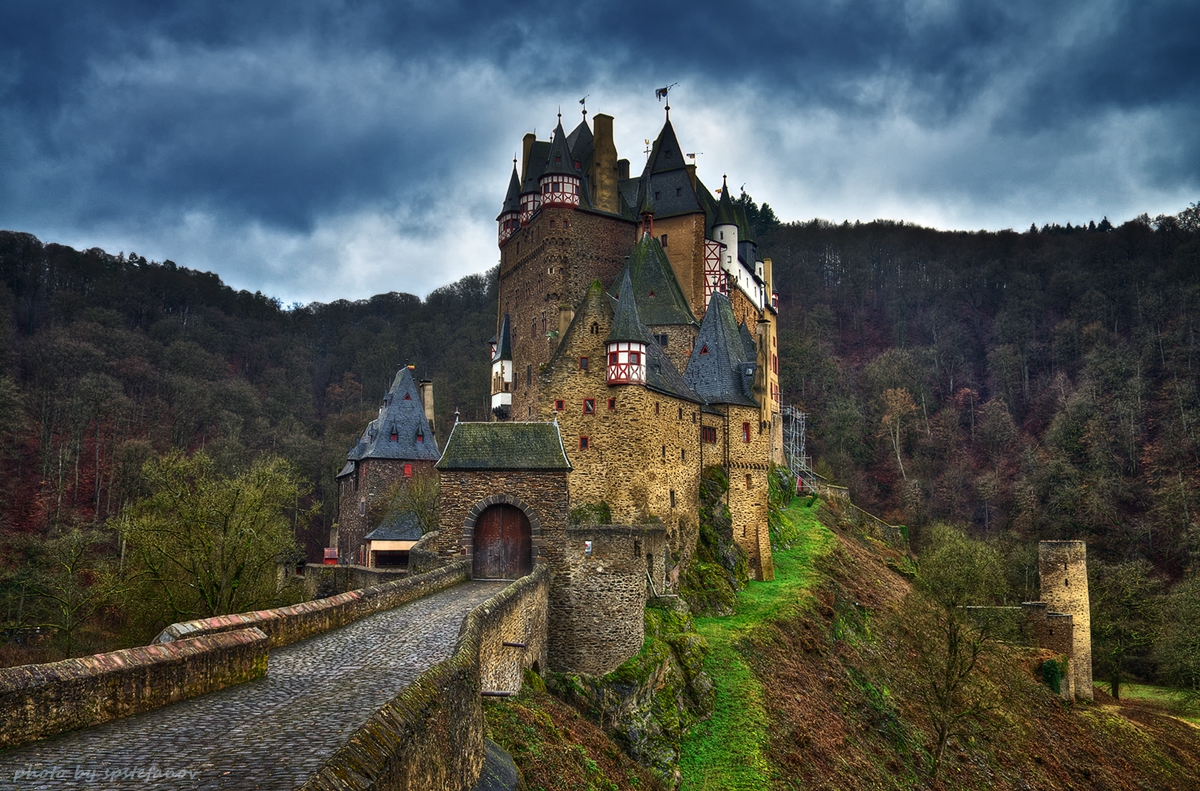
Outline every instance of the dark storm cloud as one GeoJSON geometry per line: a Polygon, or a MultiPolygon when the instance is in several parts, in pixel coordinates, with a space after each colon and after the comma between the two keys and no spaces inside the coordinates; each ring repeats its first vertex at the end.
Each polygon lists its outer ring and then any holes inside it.
{"type": "Polygon", "coordinates": [[[492,221],[507,177],[505,161],[527,128],[548,133],[556,106],[592,92],[601,111],[623,110],[624,155],[662,122],[650,90],[676,80],[692,139],[714,167],[740,172],[757,198],[770,200],[786,218],[900,216],[925,222],[991,226],[1073,218],[1052,212],[1151,213],[1200,190],[1200,69],[1200,6],[1187,2],[879,2],[826,0],[818,3],[621,3],[317,2],[205,4],[8,2],[0,10],[0,225],[79,245],[106,244],[213,269],[235,284],[301,299],[364,296],[393,287],[420,292],[495,262],[492,221]]]}

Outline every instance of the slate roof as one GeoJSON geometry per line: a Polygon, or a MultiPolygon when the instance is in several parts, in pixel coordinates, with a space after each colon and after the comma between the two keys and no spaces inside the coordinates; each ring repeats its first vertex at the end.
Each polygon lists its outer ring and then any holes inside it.
{"type": "Polygon", "coordinates": [[[587,161],[593,153],[594,145],[594,138],[591,128],[587,125],[586,118],[567,136],[567,144],[576,158],[580,160],[586,171],[587,161]]]}
{"type": "Polygon", "coordinates": [[[577,178],[581,175],[574,165],[574,157],[567,141],[560,119],[554,131],[542,176],[556,174],[573,176],[577,178]]]}
{"type": "Polygon", "coordinates": [[[500,214],[496,218],[498,222],[504,214],[519,212],[521,185],[515,164],[514,166],[507,194],[500,214]]]}
{"type": "Polygon", "coordinates": [[[423,535],[416,515],[410,511],[396,511],[387,515],[379,526],[365,536],[365,540],[372,541],[418,541],[423,535]]]}
{"type": "Polygon", "coordinates": [[[513,360],[511,339],[510,320],[509,313],[505,313],[503,318],[500,330],[497,339],[496,352],[492,359],[492,363],[502,360],[513,360]]]}
{"type": "Polygon", "coordinates": [[[531,144],[529,156],[527,160],[525,177],[521,190],[521,194],[540,192],[539,180],[544,171],[545,165],[548,160],[551,143],[547,141],[535,141],[531,144]]]}
{"type": "Polygon", "coordinates": [[[638,316],[643,324],[650,326],[697,324],[696,320],[685,297],[659,240],[645,234],[635,247],[626,264],[625,271],[630,276],[637,307],[638,316]]]}
{"type": "Polygon", "coordinates": [[[727,181],[723,176],[723,184],[721,196],[718,202],[716,218],[715,216],[713,225],[738,225],[738,218],[732,200],[729,196],[729,190],[727,181]]]}
{"type": "Polygon", "coordinates": [[[647,331],[646,343],[647,361],[647,388],[651,390],[702,405],[703,400],[687,383],[661,347],[650,338],[647,331]]]}
{"type": "Polygon", "coordinates": [[[733,313],[730,301],[724,294],[717,292],[712,295],[684,376],[685,383],[709,404],[732,404],[750,406],[759,406],[752,395],[751,385],[757,364],[753,355],[747,359],[746,346],[733,313]]]}
{"type": "Polygon", "coordinates": [[[458,470],[501,470],[568,471],[572,469],[564,450],[558,425],[554,423],[480,422],[457,422],[446,442],[446,449],[436,467],[439,471],[458,470]]]}
{"type": "Polygon", "coordinates": [[[628,266],[624,271],[619,291],[611,330],[606,339],[606,343],[621,342],[646,342],[646,334],[639,319],[634,288],[631,282],[628,266]]]}
{"type": "Polygon", "coordinates": [[[655,175],[676,170],[686,170],[685,158],[672,125],[668,117],[654,144],[647,167],[651,175],[655,175]]]}
{"type": "Polygon", "coordinates": [[[349,462],[339,475],[353,471],[352,463],[366,459],[426,460],[437,461],[439,454],[436,442],[427,420],[411,370],[406,366],[399,371],[386,395],[378,417],[369,423],[354,448],[350,450],[347,457],[349,462]],[[417,441],[418,432],[424,437],[422,442],[417,441]],[[395,432],[397,440],[390,439],[395,432]]]}

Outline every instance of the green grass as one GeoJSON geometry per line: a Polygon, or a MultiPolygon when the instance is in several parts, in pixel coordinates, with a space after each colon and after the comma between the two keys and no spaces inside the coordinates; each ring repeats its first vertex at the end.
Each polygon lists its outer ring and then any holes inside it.
{"type": "MultiPolygon", "coordinates": [[[[1142,701],[1163,706],[1167,710],[1182,719],[1200,727],[1200,716],[1178,711],[1178,695],[1176,691],[1168,687],[1131,683],[1123,683],[1120,688],[1122,700],[1135,701],[1142,701]]],[[[1097,683],[1096,687],[1108,692],[1108,685],[1097,683]]]]}
{"type": "Polygon", "coordinates": [[[780,516],[799,538],[790,549],[773,552],[776,577],[773,582],[751,582],[748,588],[738,594],[736,613],[728,617],[695,618],[696,629],[708,640],[711,650],[704,664],[717,692],[714,716],[690,730],[682,743],[681,767],[684,791],[753,790],[770,788],[770,769],[766,758],[769,722],[763,704],[763,689],[739,650],[737,644],[760,624],[780,616],[788,606],[802,602],[814,576],[814,561],[832,542],[832,534],[818,521],[815,513],[819,503],[807,509],[804,499],[796,498],[780,516]]]}

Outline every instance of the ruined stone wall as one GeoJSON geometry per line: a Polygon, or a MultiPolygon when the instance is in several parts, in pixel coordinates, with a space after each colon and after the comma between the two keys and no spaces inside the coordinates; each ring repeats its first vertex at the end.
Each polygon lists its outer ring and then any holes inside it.
{"type": "Polygon", "coordinates": [[[748,555],[749,569],[752,579],[764,581],[774,579],[768,522],[768,481],[771,435],[769,427],[760,424],[758,408],[728,405],[727,423],[728,459],[726,469],[729,479],[728,504],[732,519],[734,539],[748,555]]]}
{"type": "Polygon", "coordinates": [[[351,591],[326,598],[282,608],[221,616],[172,624],[156,637],[155,643],[167,643],[253,627],[260,629],[266,634],[271,648],[283,646],[338,628],[368,615],[393,608],[462,582],[469,577],[470,565],[459,562],[431,572],[360,590],[351,591]]]}
{"type": "Polygon", "coordinates": [[[440,528],[436,547],[443,557],[459,556],[466,560],[469,568],[473,557],[473,521],[489,499],[504,496],[518,500],[512,503],[523,509],[531,522],[534,564],[552,560],[562,543],[569,509],[567,472],[505,471],[440,471],[440,528]]]}
{"type": "Polygon", "coordinates": [[[434,474],[433,460],[408,461],[387,459],[368,459],[358,462],[358,471],[339,480],[338,542],[339,564],[360,565],[360,549],[365,547],[364,537],[383,515],[381,511],[386,508],[385,497],[393,485],[404,480],[404,464],[412,464],[413,475],[434,474]]]}
{"type": "Polygon", "coordinates": [[[605,526],[569,527],[562,559],[554,564],[555,573],[550,596],[549,645],[550,665],[554,671],[602,675],[612,671],[641,648],[644,637],[644,606],[650,592],[647,576],[648,569],[659,591],[665,583],[667,556],[666,533],[660,526],[605,526]]]}
{"type": "Polygon", "coordinates": [[[543,666],[546,650],[545,617],[539,618],[537,611],[543,607],[549,586],[549,568],[541,568],[512,584],[471,612],[465,619],[452,657],[426,671],[373,715],[324,766],[301,786],[302,791],[469,791],[477,786],[485,759],[483,690],[516,691],[519,687],[518,667],[543,666]],[[523,634],[527,646],[524,650],[502,646],[504,642],[523,634]],[[514,653],[500,661],[495,654],[506,650],[514,653]]]}
{"type": "Polygon", "coordinates": [[[1046,602],[1051,612],[1059,612],[1073,616],[1074,638],[1072,673],[1076,696],[1081,699],[1093,700],[1091,657],[1090,606],[1088,590],[1085,541],[1041,541],[1039,545],[1039,574],[1042,600],[1046,602]]]}
{"type": "Polygon", "coordinates": [[[624,219],[583,211],[558,207],[543,209],[502,247],[499,278],[497,327],[505,312],[510,315],[514,370],[512,420],[526,420],[537,413],[538,384],[537,374],[557,346],[559,305],[578,306],[592,280],[599,279],[607,289],[622,268],[635,240],[633,223],[624,219]]]}
{"type": "Polygon", "coordinates": [[[243,629],[160,645],[145,646],[51,663],[0,669],[0,749],[75,729],[88,727],[262,677],[267,673],[268,637],[256,628],[243,629]]]}
{"type": "Polygon", "coordinates": [[[1075,679],[1074,638],[1075,628],[1072,615],[1051,611],[1046,601],[1022,603],[1022,613],[1024,617],[1025,640],[1032,644],[1055,652],[1063,656],[1067,662],[1066,671],[1062,679],[1060,693],[1065,700],[1073,700],[1076,694],[1075,679]]]}

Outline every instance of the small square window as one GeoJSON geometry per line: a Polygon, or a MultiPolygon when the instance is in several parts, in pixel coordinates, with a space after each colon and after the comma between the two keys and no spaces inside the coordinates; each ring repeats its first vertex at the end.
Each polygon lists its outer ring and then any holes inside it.
{"type": "Polygon", "coordinates": [[[615,410],[616,402],[616,398],[609,398],[607,401],[607,407],[609,411],[615,410]]]}
{"type": "Polygon", "coordinates": [[[413,468],[412,464],[405,463],[404,468],[404,477],[411,478],[413,474],[413,468]]]}
{"type": "Polygon", "coordinates": [[[656,401],[654,406],[655,412],[657,416],[660,412],[660,404],[656,401]]]}
{"type": "Polygon", "coordinates": [[[589,358],[585,356],[579,358],[579,366],[580,370],[588,370],[589,366],[589,358]]]}
{"type": "Polygon", "coordinates": [[[683,415],[683,411],[681,407],[679,408],[678,409],[677,418],[678,420],[682,420],[683,415]]]}
{"type": "Polygon", "coordinates": [[[686,450],[685,448],[681,448],[681,461],[686,461],[686,450]]]}
{"type": "Polygon", "coordinates": [[[666,447],[664,444],[661,449],[661,456],[664,460],[666,456],[666,447]]]}
{"type": "Polygon", "coordinates": [[[595,415],[595,398],[587,398],[583,400],[583,414],[588,415],[595,415]]]}
{"type": "Polygon", "coordinates": [[[554,402],[554,411],[563,411],[564,407],[564,401],[560,399],[556,399],[554,402]]]}
{"type": "Polygon", "coordinates": [[[743,440],[746,444],[750,442],[750,425],[748,422],[744,422],[742,428],[743,436],[743,440]]]}
{"type": "Polygon", "coordinates": [[[664,233],[661,237],[661,245],[664,249],[668,244],[668,235],[664,233]]]}
{"type": "Polygon", "coordinates": [[[629,352],[629,360],[630,364],[635,366],[640,364],[640,353],[636,352],[629,352]]]}
{"type": "Polygon", "coordinates": [[[582,451],[587,451],[589,448],[590,440],[588,436],[579,436],[579,449],[582,451]]]}
{"type": "Polygon", "coordinates": [[[753,488],[753,480],[751,474],[745,474],[746,489],[748,490],[753,488]]]}
{"type": "Polygon", "coordinates": [[[669,495],[670,493],[670,506],[672,509],[676,508],[676,494],[675,490],[670,490],[669,495]]]}

